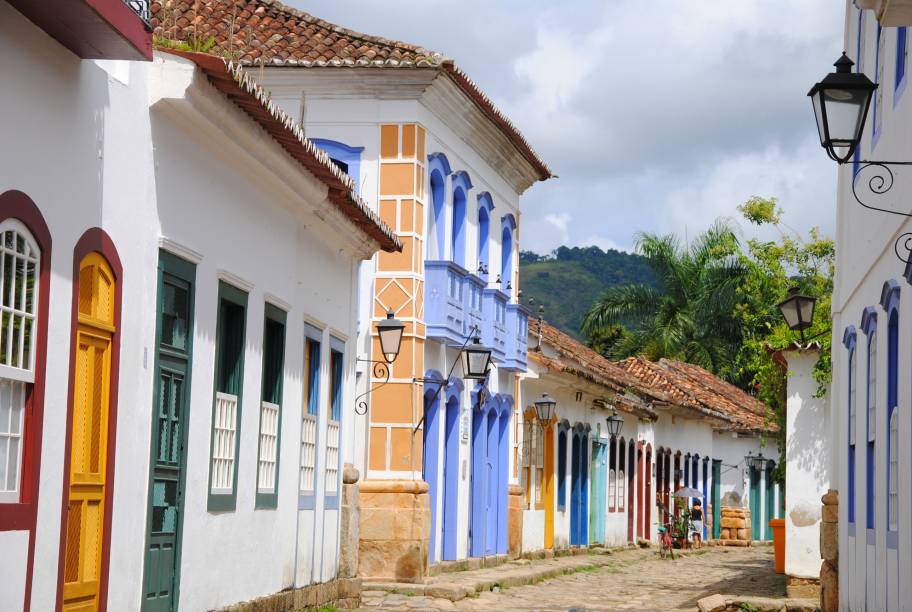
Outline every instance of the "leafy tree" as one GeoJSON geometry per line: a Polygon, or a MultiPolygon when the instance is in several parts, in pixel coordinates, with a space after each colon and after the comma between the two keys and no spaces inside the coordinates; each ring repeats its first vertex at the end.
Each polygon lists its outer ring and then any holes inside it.
{"type": "Polygon", "coordinates": [[[608,288],[585,316],[582,329],[591,338],[603,334],[613,326],[627,321],[628,332],[612,347],[609,356],[619,358],[641,354],[653,360],[666,357],[694,363],[727,378],[735,376],[735,361],[741,345],[741,323],[735,310],[741,297],[738,290],[749,272],[740,253],[738,240],[730,222],[719,220],[690,245],[683,246],[675,235],[660,236],[644,232],[637,236],[636,249],[645,259],[658,281],[658,288],[639,283],[624,284],[608,288]]]}
{"type": "MultiPolygon", "coordinates": [[[[822,236],[817,228],[812,229],[806,239],[781,223],[781,212],[775,199],[754,197],[738,208],[747,220],[758,225],[771,225],[780,232],[779,241],[748,240],[746,246],[748,251],[741,257],[749,272],[739,290],[740,298],[736,314],[742,325],[743,340],[738,356],[738,381],[745,387],[755,390],[759,398],[771,408],[771,417],[778,421],[781,433],[785,431],[786,376],[782,369],[772,358],[771,352],[785,348],[799,339],[799,335],[788,328],[777,306],[787,295],[789,287],[797,287],[805,294],[818,298],[812,327],[805,331],[805,338],[820,343],[820,354],[814,373],[819,386],[818,395],[826,392],[831,376],[831,299],[835,266],[835,246],[833,240],[822,236]]],[[[780,442],[779,478],[783,477],[784,447],[780,442]]]]}

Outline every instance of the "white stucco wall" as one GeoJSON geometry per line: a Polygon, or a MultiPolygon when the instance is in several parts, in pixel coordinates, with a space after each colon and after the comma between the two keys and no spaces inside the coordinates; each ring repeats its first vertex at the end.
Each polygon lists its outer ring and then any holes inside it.
{"type": "MultiPolygon", "coordinates": [[[[0,104],[5,139],[19,144],[0,151],[0,191],[19,188],[35,201],[50,229],[53,242],[50,296],[49,330],[38,517],[31,610],[52,610],[57,589],[70,337],[73,247],[85,229],[101,226],[112,238],[124,267],[117,432],[108,605],[111,610],[137,609],[141,600],[153,400],[157,266],[160,240],[183,256],[197,259],[196,299],[181,573],[181,608],[195,610],[223,606],[336,575],[339,513],[317,506],[316,516],[302,516],[297,549],[303,559],[310,544],[312,572],[302,560],[295,580],[295,563],[304,319],[326,327],[324,364],[328,362],[329,333],[347,342],[343,415],[343,455],[346,445],[354,360],[356,271],[362,247],[313,215],[322,189],[244,114],[202,80],[186,81],[193,66],[173,58],[147,63],[81,61],[7,5],[0,3],[0,48],[11,61],[4,76],[17,84],[3,89],[0,104]],[[216,293],[220,276],[249,289],[236,511],[226,514],[205,511],[212,407],[216,293]],[[288,309],[278,509],[254,510],[264,302],[268,300],[288,309]],[[182,87],[195,87],[208,112],[204,120],[171,95],[182,87]],[[249,136],[241,145],[234,140],[240,133],[249,136]],[[150,112],[150,99],[160,104],[150,112]]],[[[0,536],[3,558],[0,609],[17,611],[21,606],[27,533],[3,532],[0,536]]],[[[323,390],[328,389],[328,370],[323,367],[323,390]]]]}
{"type": "MultiPolygon", "coordinates": [[[[912,508],[912,446],[908,433],[912,427],[908,407],[912,402],[909,373],[912,362],[912,302],[909,284],[904,277],[905,265],[894,252],[895,241],[912,230],[910,219],[863,208],[852,194],[852,164],[848,164],[838,169],[836,209],[836,272],[832,308],[833,319],[831,409],[832,418],[829,431],[834,488],[839,490],[839,535],[840,608],[847,610],[902,610],[912,598],[912,531],[908,517],[912,508]],[[896,545],[889,544],[886,521],[887,485],[887,314],[879,303],[885,281],[894,280],[900,286],[898,349],[898,529],[890,535],[896,545]],[[876,424],[872,489],[874,510],[872,530],[867,528],[866,493],[868,487],[865,418],[867,337],[861,328],[861,318],[865,307],[873,307],[877,315],[876,398],[876,424]],[[849,484],[848,475],[848,352],[841,342],[848,326],[856,328],[858,348],[854,381],[856,388],[856,426],[855,523],[848,523],[849,484]]],[[[879,100],[868,113],[860,148],[860,159],[907,161],[912,158],[912,121],[912,99],[909,88],[895,82],[898,28],[883,28],[878,54],[878,25],[873,11],[861,12],[849,1],[844,2],[846,13],[845,47],[851,57],[871,80],[880,81],[879,100]],[[876,140],[873,133],[875,123],[879,124],[876,140]]],[[[865,188],[875,169],[862,170],[857,180],[858,194],[865,203],[909,214],[910,174],[906,168],[894,167],[895,175],[892,189],[882,196],[874,196],[865,188]]],[[[906,59],[906,75],[911,71],[906,59]]]]}
{"type": "Polygon", "coordinates": [[[806,578],[818,578],[820,570],[820,539],[821,499],[830,486],[829,461],[830,438],[827,409],[828,398],[814,398],[818,385],[813,376],[813,369],[818,358],[818,351],[790,352],[783,353],[788,362],[787,397],[786,480],[786,497],[788,501],[785,517],[785,571],[787,575],[806,578]]]}

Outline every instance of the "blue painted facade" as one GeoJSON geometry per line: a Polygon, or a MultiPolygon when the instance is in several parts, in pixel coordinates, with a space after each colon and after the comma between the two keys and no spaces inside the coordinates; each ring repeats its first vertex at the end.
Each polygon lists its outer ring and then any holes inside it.
{"type": "Polygon", "coordinates": [[[589,487],[589,449],[588,426],[577,423],[572,430],[571,461],[570,540],[571,546],[584,546],[588,544],[588,509],[589,487]]]}
{"type": "Polygon", "coordinates": [[[472,438],[472,466],[470,520],[470,540],[469,555],[479,557],[507,552],[507,487],[509,476],[509,430],[513,401],[511,396],[504,394],[491,395],[486,392],[482,395],[480,386],[471,391],[473,409],[472,438]]]}
{"type": "Polygon", "coordinates": [[[365,147],[353,147],[337,141],[324,139],[310,139],[313,144],[325,152],[338,167],[349,175],[354,180],[356,190],[360,195],[361,189],[360,169],[361,163],[361,158],[365,147]]]}

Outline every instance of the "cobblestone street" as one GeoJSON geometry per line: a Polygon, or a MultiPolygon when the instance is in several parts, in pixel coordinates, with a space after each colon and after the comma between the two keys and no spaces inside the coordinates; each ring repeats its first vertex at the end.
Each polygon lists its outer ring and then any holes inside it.
{"type": "MultiPolygon", "coordinates": [[[[574,558],[574,573],[533,584],[487,591],[454,602],[447,599],[364,590],[363,605],[371,609],[429,610],[695,610],[699,599],[715,593],[773,597],[784,597],[784,577],[772,572],[772,547],[735,548],[731,547],[707,547],[701,552],[672,561],[659,559],[654,550],[626,550],[607,555],[591,555],[574,558]]],[[[452,583],[467,582],[470,572],[462,572],[440,578],[452,583]]],[[[532,565],[552,563],[557,561],[535,561],[532,565]]]]}

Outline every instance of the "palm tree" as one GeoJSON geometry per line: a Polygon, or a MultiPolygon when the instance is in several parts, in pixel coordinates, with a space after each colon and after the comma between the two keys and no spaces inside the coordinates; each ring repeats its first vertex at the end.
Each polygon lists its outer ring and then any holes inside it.
{"type": "Polygon", "coordinates": [[[718,220],[691,245],[682,246],[675,235],[637,234],[636,251],[645,257],[658,282],[658,288],[642,284],[617,285],[609,288],[587,313],[581,330],[588,336],[602,332],[615,325],[624,324],[629,330],[611,349],[610,358],[622,358],[640,354],[654,360],[664,357],[678,359],[699,365],[715,373],[731,378],[738,349],[741,342],[741,329],[735,313],[740,299],[738,289],[748,271],[741,258],[738,240],[729,222],[718,220]]]}

